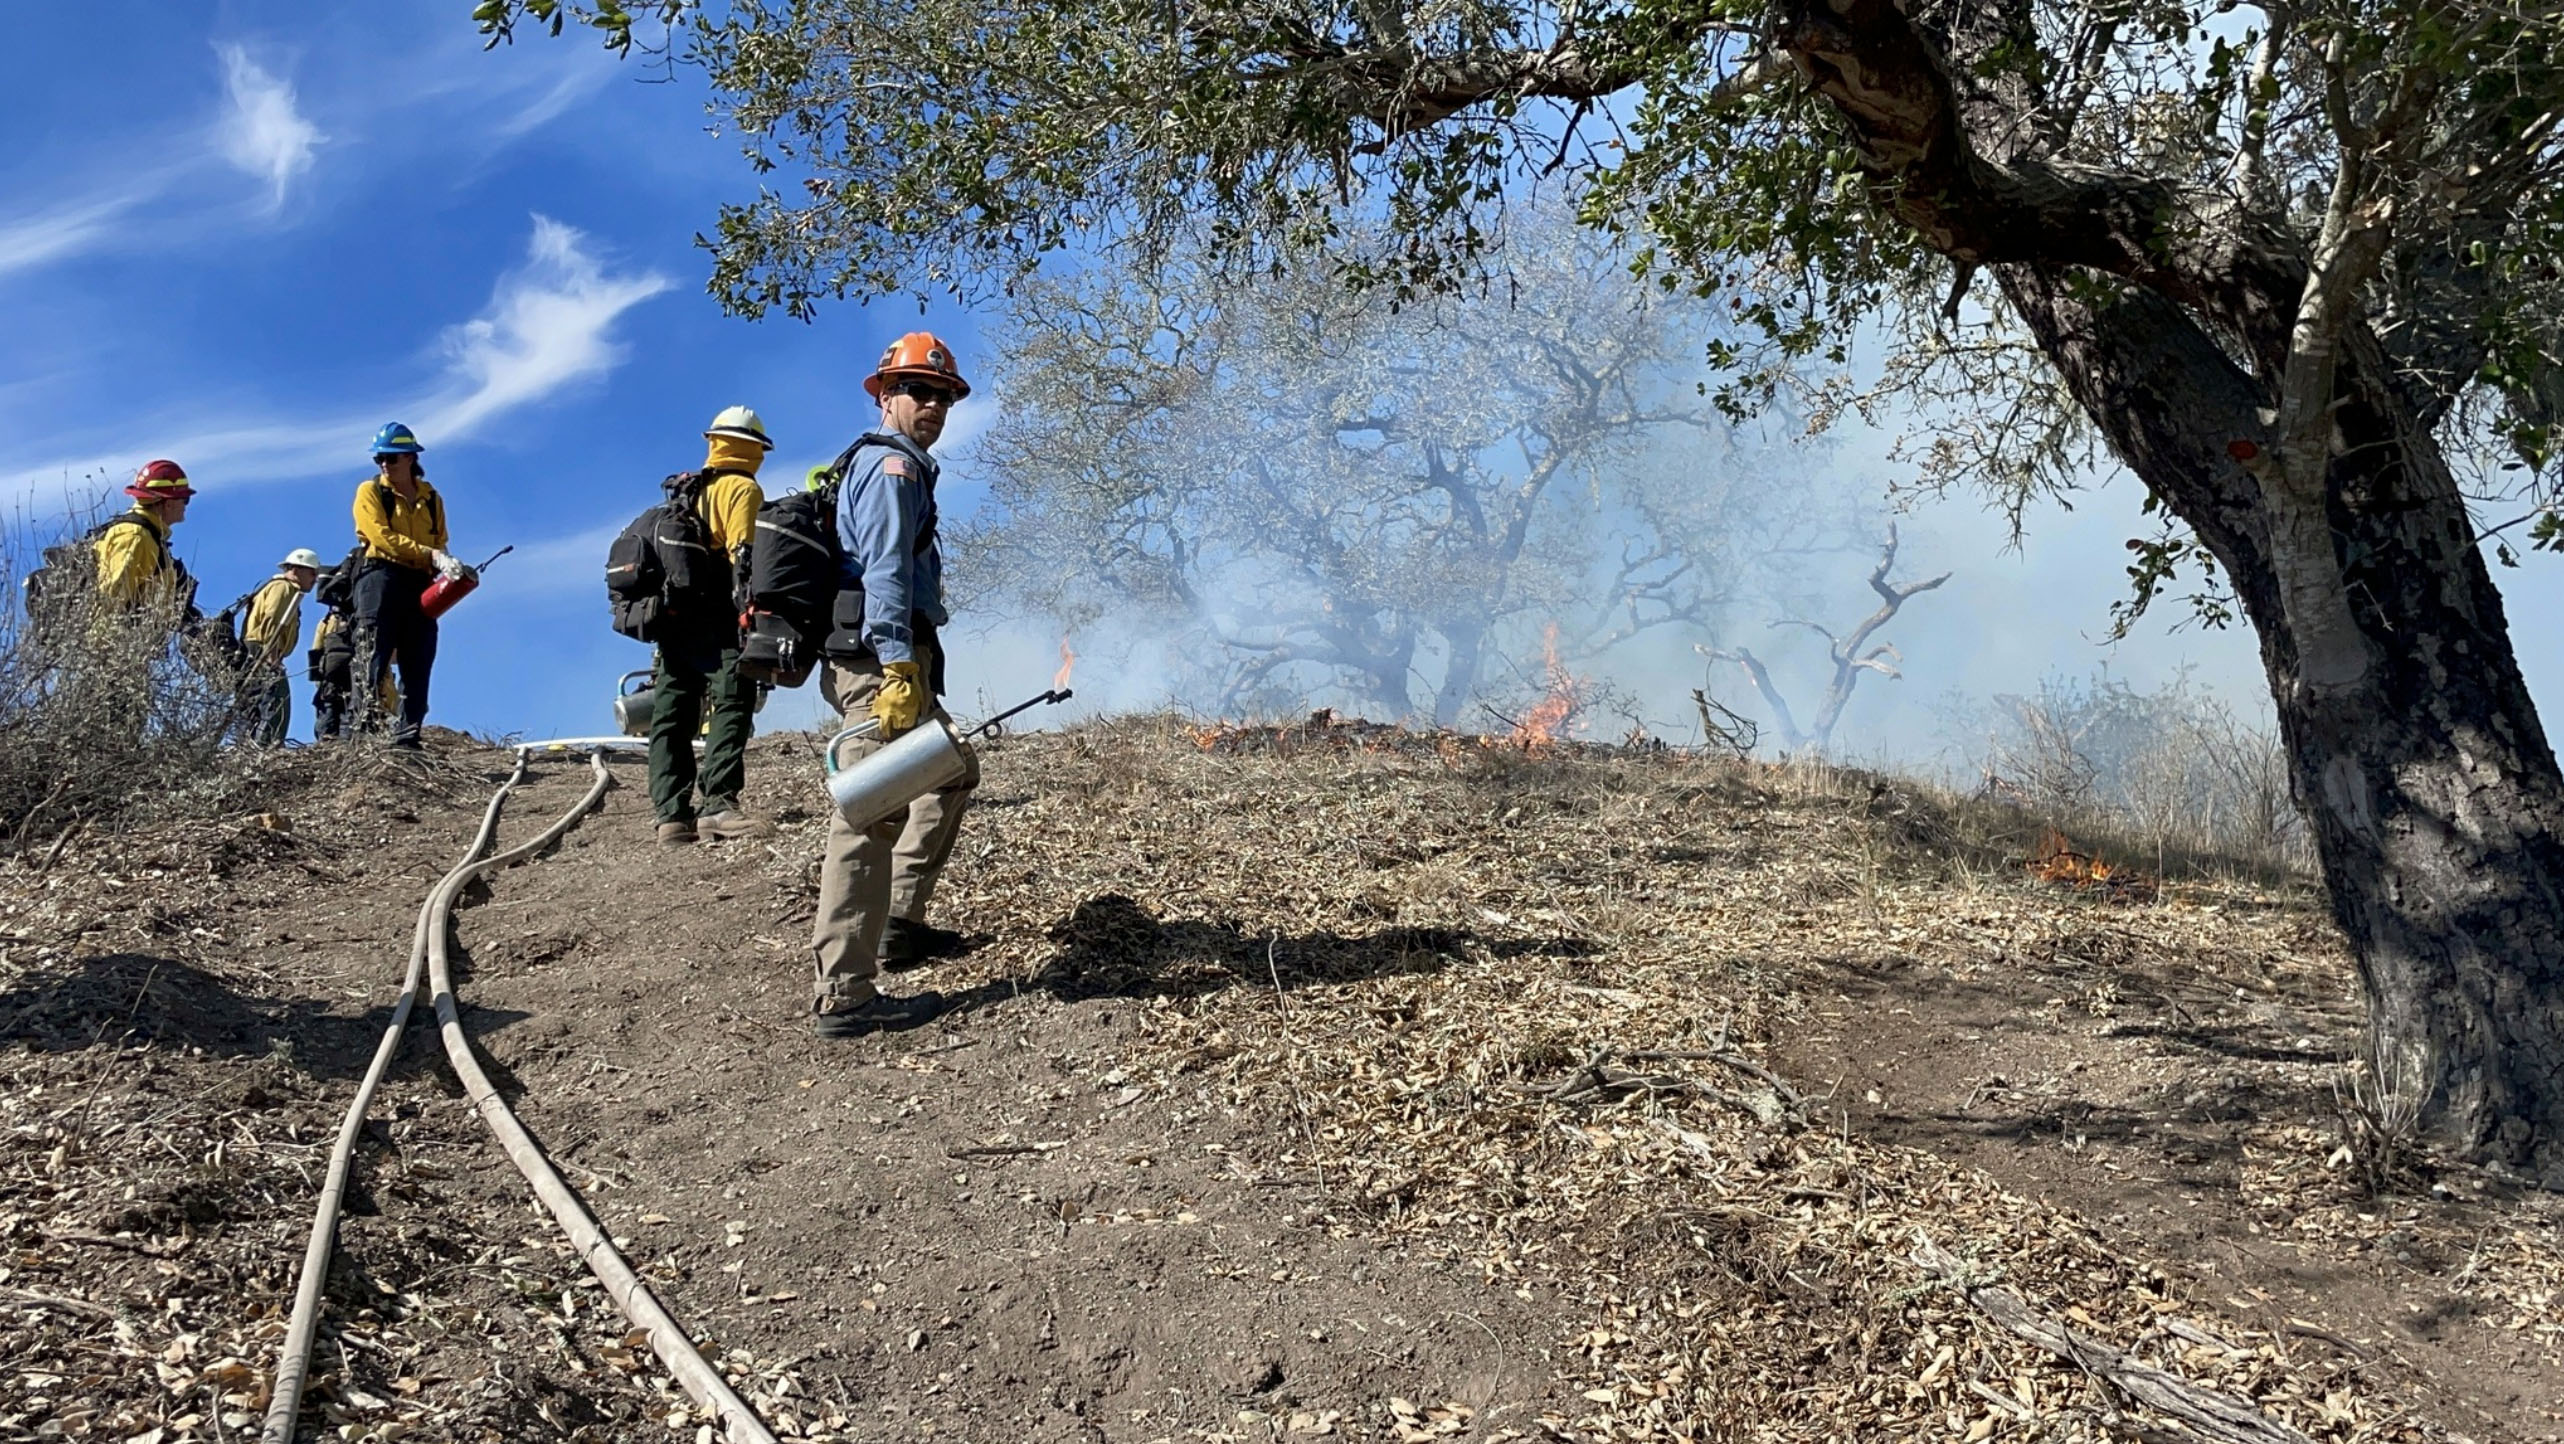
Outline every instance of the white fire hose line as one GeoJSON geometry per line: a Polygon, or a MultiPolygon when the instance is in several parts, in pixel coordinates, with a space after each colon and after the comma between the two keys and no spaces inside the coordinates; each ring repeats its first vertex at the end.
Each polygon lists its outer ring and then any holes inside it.
{"type": "Polygon", "coordinates": [[[608,747],[627,740],[599,738],[528,744],[518,748],[516,768],[494,795],[466,858],[439,883],[422,909],[414,936],[411,965],[395,1015],[338,1140],[316,1222],[263,1436],[264,1444],[292,1444],[336,1218],[355,1139],[360,1135],[365,1109],[393,1052],[416,994],[422,958],[432,983],[433,1005],[448,1058],[483,1120],[629,1321],[645,1333],[654,1352],[696,1405],[720,1417],[729,1444],[777,1444],[776,1437],[694,1346],[675,1319],[619,1253],[489,1082],[463,1029],[450,977],[451,906],[474,877],[534,856],[564,835],[590,812],[613,781],[604,761],[608,747]],[[482,860],[505,799],[526,774],[531,749],[588,751],[595,781],[581,799],[540,834],[507,851],[482,860]]]}
{"type": "MultiPolygon", "coordinates": [[[[407,971],[387,1029],[349,1107],[334,1147],[304,1258],[295,1304],[273,1381],[270,1409],[262,1431],[266,1444],[291,1444],[318,1324],[320,1303],[333,1250],[335,1229],[356,1144],[375,1093],[398,1049],[425,969],[429,912],[423,908],[415,925],[407,971]]],[[[494,794],[457,869],[468,867],[490,844],[505,800],[516,784],[514,775],[494,794]]]]}

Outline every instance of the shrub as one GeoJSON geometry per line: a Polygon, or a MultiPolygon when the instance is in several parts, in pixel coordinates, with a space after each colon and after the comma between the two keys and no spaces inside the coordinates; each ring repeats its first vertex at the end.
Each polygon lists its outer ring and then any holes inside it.
{"type": "Polygon", "coordinates": [[[246,706],[229,666],[189,632],[179,607],[128,609],[104,604],[90,594],[86,573],[71,578],[70,598],[38,624],[23,608],[24,579],[41,562],[46,545],[86,533],[99,513],[93,505],[46,527],[23,519],[0,530],[0,688],[0,846],[18,849],[82,822],[112,826],[175,802],[193,802],[228,789],[232,768],[224,743],[244,720],[246,706]]]}
{"type": "Polygon", "coordinates": [[[2312,864],[2311,839],[2292,798],[2285,752],[2273,728],[2239,716],[2229,703],[2182,677],[2146,692],[2101,673],[2086,681],[2051,678],[2031,696],[2001,696],[1979,719],[1984,742],[1978,760],[1983,787],[2063,826],[2120,834],[2163,856],[2217,854],[2265,866],[2301,871],[2312,864]]]}

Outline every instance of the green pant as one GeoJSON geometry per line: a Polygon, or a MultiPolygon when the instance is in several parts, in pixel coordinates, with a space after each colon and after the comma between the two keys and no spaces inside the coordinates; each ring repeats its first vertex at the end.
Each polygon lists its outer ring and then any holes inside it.
{"type": "Polygon", "coordinates": [[[754,685],[738,677],[736,647],[662,644],[658,650],[649,736],[649,789],[658,821],[689,821],[697,816],[698,762],[692,746],[709,704],[710,718],[699,773],[702,814],[709,815],[736,808],[744,779],[746,748],[754,730],[754,685]]]}
{"type": "Polygon", "coordinates": [[[289,680],[279,666],[261,688],[256,707],[258,741],[269,746],[281,746],[285,742],[290,724],[292,692],[289,680]]]}

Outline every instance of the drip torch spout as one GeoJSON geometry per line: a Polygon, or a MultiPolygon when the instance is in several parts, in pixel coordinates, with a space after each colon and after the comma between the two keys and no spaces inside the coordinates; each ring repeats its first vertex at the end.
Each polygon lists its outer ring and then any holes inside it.
{"type": "Polygon", "coordinates": [[[1073,690],[1062,687],[1047,690],[982,722],[965,734],[965,738],[982,736],[995,737],[1003,735],[1005,721],[1037,706],[1055,704],[1069,700],[1073,695],[1073,690]]]}

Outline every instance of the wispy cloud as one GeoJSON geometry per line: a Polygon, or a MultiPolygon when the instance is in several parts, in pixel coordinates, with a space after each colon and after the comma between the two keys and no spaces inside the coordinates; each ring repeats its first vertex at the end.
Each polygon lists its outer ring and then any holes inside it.
{"type": "Polygon", "coordinates": [[[129,178],[23,220],[0,226],[0,277],[95,249],[113,235],[114,222],[166,189],[170,178],[164,173],[129,178]]]}
{"type": "MultiPolygon", "coordinates": [[[[605,85],[616,73],[613,63],[595,63],[607,57],[582,48],[569,52],[573,59],[543,92],[508,116],[495,122],[490,130],[492,140],[502,145],[537,131],[581,103],[605,85]]],[[[475,55],[474,60],[486,67],[486,57],[475,55]]]]}
{"type": "Polygon", "coordinates": [[[482,316],[445,333],[450,392],[420,407],[422,431],[460,438],[493,416],[614,368],[625,352],[610,336],[614,323],[626,310],[671,288],[673,281],[656,272],[612,276],[589,251],[582,232],[538,213],[525,267],[502,281],[482,316]]]}
{"type": "Polygon", "coordinates": [[[525,261],[501,278],[481,315],[445,330],[436,346],[444,361],[434,378],[417,389],[314,413],[211,428],[174,425],[136,431],[112,448],[60,449],[59,459],[36,465],[0,465],[0,499],[28,497],[69,478],[130,467],[145,456],[173,456],[194,474],[220,486],[295,479],[361,463],[365,437],[386,418],[408,420],[431,447],[469,439],[499,418],[610,372],[626,355],[613,330],[625,311],[672,288],[671,279],[657,272],[616,273],[595,255],[582,231],[537,214],[525,261]]]}
{"type": "Polygon", "coordinates": [[[228,101],[210,129],[186,140],[164,136],[155,148],[166,159],[156,165],[133,159],[75,168],[112,175],[114,179],[23,219],[0,224],[0,277],[170,233],[167,225],[140,229],[118,224],[147,203],[168,198],[190,199],[191,223],[202,224],[202,211],[214,203],[192,181],[220,160],[260,181],[268,191],[266,211],[280,208],[294,179],[312,166],[315,150],[328,139],[298,111],[293,87],[266,71],[238,44],[215,47],[224,71],[228,101]]]}
{"type": "Polygon", "coordinates": [[[219,125],[218,144],[223,157],[240,170],[265,182],[270,189],[269,209],[281,208],[293,179],[312,166],[315,151],[327,138],[298,111],[293,87],[264,69],[237,43],[216,46],[224,68],[229,105],[219,125]]]}
{"type": "MultiPolygon", "coordinates": [[[[332,140],[307,114],[294,83],[270,70],[244,44],[223,41],[212,46],[225,87],[218,113],[131,141],[114,156],[81,165],[62,157],[59,172],[114,175],[115,179],[39,209],[42,197],[1,195],[0,278],[102,251],[149,248],[169,238],[277,214],[332,140]],[[182,223],[139,228],[117,224],[154,200],[184,208],[182,223]],[[219,186],[232,171],[248,177],[260,188],[256,205],[219,186]]],[[[350,119],[359,129],[399,112],[404,118],[390,129],[450,152],[456,142],[493,154],[541,130],[587,101],[622,71],[611,55],[568,47],[524,47],[512,56],[492,57],[466,34],[408,72],[398,94],[369,96],[365,119],[350,119]]],[[[348,142],[377,150],[379,138],[358,134],[348,142]]],[[[336,109],[356,113],[339,94],[336,109]]]]}

